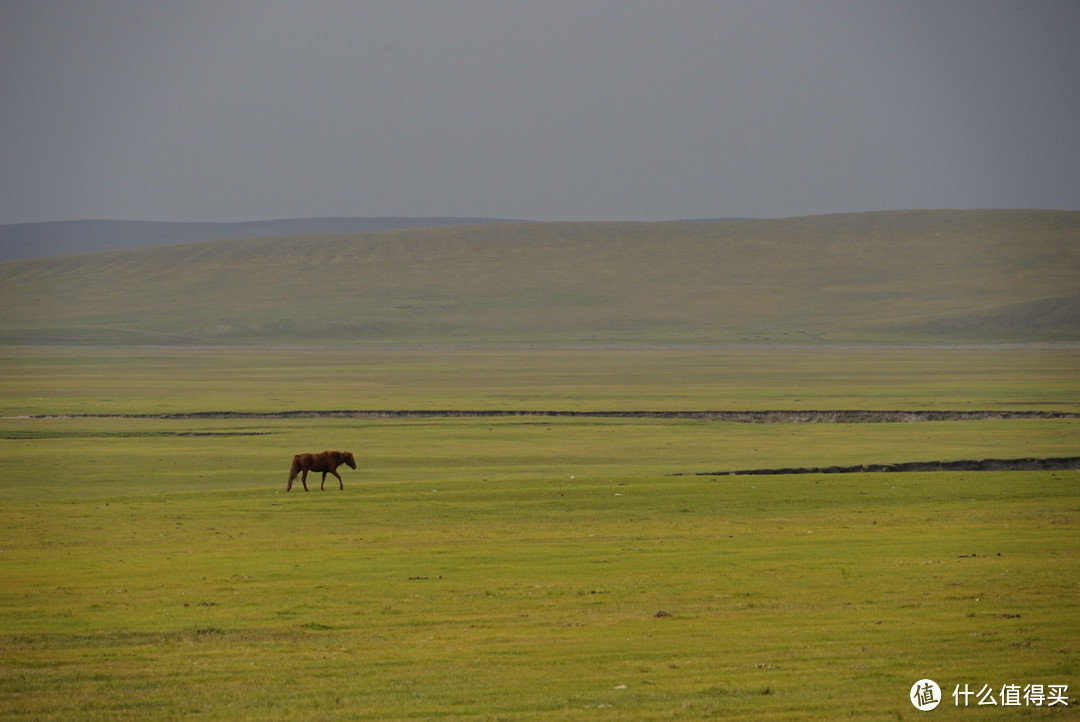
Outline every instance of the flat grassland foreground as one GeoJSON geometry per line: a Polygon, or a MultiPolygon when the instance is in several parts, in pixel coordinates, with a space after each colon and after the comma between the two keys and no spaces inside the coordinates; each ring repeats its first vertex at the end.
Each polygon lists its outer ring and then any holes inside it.
{"type": "MultiPolygon", "coordinates": [[[[1065,458],[1079,455],[1080,352],[1075,349],[542,350],[248,350],[16,348],[0,350],[0,679],[0,717],[7,719],[488,719],[907,718],[919,715],[908,695],[916,681],[933,678],[942,689],[942,708],[954,707],[953,689],[994,687],[999,704],[970,711],[981,719],[1009,719],[1018,708],[1000,704],[1003,685],[1077,685],[1080,476],[1075,469],[715,475],[714,470],[809,469],[956,460],[1065,458]],[[292,454],[336,448],[354,451],[358,469],[343,469],[344,490],[283,493],[292,454]],[[632,412],[911,410],[919,420],[751,423],[733,418],[632,412]],[[296,415],[310,409],[507,411],[497,415],[296,415]],[[947,411],[1001,412],[979,416],[932,416],[947,411]],[[585,412],[565,415],[520,414],[531,409],[585,412]]],[[[1070,705],[1025,706],[1031,716],[1066,717],[1076,706],[1070,705]]]]}

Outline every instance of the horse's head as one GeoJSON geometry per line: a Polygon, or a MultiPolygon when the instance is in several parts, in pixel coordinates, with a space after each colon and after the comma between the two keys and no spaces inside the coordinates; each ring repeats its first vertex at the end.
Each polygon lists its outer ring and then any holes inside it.
{"type": "Polygon", "coordinates": [[[356,469],[356,465],[353,454],[352,452],[343,452],[343,462],[351,468],[355,470],[356,469]]]}

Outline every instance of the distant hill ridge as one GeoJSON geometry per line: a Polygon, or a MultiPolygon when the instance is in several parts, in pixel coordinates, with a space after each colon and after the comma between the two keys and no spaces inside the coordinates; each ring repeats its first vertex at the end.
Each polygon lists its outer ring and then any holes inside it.
{"type": "Polygon", "coordinates": [[[204,241],[328,234],[358,233],[424,227],[516,222],[508,219],[441,217],[327,217],[239,222],[171,222],[117,220],[94,220],[46,222],[0,225],[0,261],[26,259],[204,241]]]}
{"type": "Polygon", "coordinates": [[[0,263],[0,343],[205,344],[302,345],[449,344],[693,345],[750,344],[1080,342],[1080,211],[981,210],[977,211],[900,211],[725,222],[490,223],[185,243],[0,263]]]}

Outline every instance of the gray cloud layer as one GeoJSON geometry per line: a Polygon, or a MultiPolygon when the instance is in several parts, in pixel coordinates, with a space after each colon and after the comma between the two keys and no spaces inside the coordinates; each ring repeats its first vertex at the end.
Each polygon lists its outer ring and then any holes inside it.
{"type": "Polygon", "coordinates": [[[1076,2],[975,0],[659,1],[396,0],[383,2],[242,0],[147,3],[140,0],[41,1],[0,4],[0,223],[91,218],[218,221],[315,216],[492,216],[550,220],[663,219],[729,216],[769,217],[893,208],[1028,207],[1080,209],[1080,53],[1076,49],[1080,7],[1076,2]]]}

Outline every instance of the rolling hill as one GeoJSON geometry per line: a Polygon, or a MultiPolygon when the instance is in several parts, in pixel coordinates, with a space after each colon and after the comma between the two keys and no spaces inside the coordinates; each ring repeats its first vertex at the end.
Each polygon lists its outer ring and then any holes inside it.
{"type": "Polygon", "coordinates": [[[0,261],[15,260],[204,241],[283,236],[354,233],[421,227],[512,222],[504,219],[436,217],[419,218],[376,217],[332,217],[223,223],[196,222],[110,221],[67,221],[0,225],[0,261]]]}
{"type": "Polygon", "coordinates": [[[985,210],[882,212],[749,221],[644,223],[508,223],[202,242],[0,263],[0,341],[8,343],[321,344],[609,344],[1074,342],[1080,338],[1080,212],[985,210]]]}

